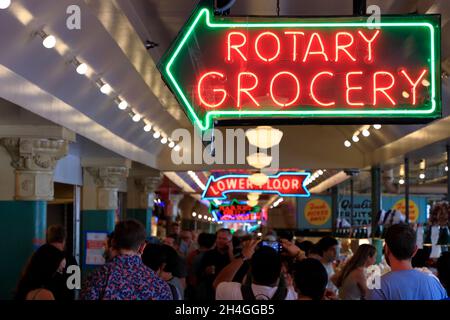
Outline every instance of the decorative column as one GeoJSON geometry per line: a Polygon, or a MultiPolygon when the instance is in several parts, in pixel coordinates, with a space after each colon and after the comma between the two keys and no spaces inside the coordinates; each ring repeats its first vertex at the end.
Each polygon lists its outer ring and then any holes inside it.
{"type": "Polygon", "coordinates": [[[184,196],[184,194],[178,194],[172,193],[170,194],[169,195],[169,204],[167,212],[168,217],[168,221],[175,221],[177,217],[179,214],[179,203],[184,196]]]}
{"type": "MultiPolygon", "coordinates": [[[[34,251],[45,242],[45,233],[47,225],[47,201],[52,200],[54,196],[53,174],[58,160],[65,156],[68,152],[69,141],[75,141],[75,134],[69,132],[62,128],[56,129],[66,133],[66,138],[22,137],[16,135],[0,138],[0,145],[5,149],[0,150],[1,182],[2,186],[0,194],[0,256],[5,257],[4,263],[0,263],[0,299],[9,299],[13,298],[13,292],[25,264],[34,251]]],[[[19,134],[26,126],[12,130],[19,134]]]]}
{"type": "Polygon", "coordinates": [[[10,164],[15,170],[15,200],[53,200],[54,193],[53,180],[53,172],[56,166],[57,161],[68,153],[68,141],[61,139],[27,138],[4,138],[0,140],[0,144],[5,147],[10,155],[12,160],[10,164]]]}
{"type": "Polygon", "coordinates": [[[81,263],[83,267],[83,276],[97,266],[104,263],[102,257],[94,252],[96,250],[91,250],[88,239],[105,239],[107,234],[111,233],[114,229],[116,221],[116,211],[118,208],[118,192],[120,187],[125,184],[129,169],[129,165],[121,165],[116,164],[103,166],[93,165],[85,165],[84,169],[83,188],[82,192],[83,196],[81,216],[81,230],[82,234],[81,241],[81,263]]]}
{"type": "Polygon", "coordinates": [[[137,177],[129,178],[128,181],[127,204],[127,218],[132,218],[138,220],[145,226],[147,235],[148,236],[152,235],[152,226],[156,225],[156,221],[152,217],[155,195],[154,191],[156,191],[162,181],[162,174],[158,176],[137,177]],[[151,223],[153,219],[154,223],[151,223]]]}

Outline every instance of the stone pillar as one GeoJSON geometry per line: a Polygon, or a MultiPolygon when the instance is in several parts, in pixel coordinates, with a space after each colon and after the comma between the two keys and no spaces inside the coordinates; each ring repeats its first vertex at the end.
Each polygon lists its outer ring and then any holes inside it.
{"type": "Polygon", "coordinates": [[[157,176],[137,177],[128,178],[127,207],[127,218],[132,218],[138,220],[145,226],[147,235],[150,236],[152,232],[152,214],[154,203],[155,195],[154,191],[156,191],[162,181],[162,175],[157,176]]]}
{"type": "Polygon", "coordinates": [[[47,201],[52,200],[54,196],[53,175],[57,161],[68,153],[68,146],[70,141],[75,141],[75,134],[59,127],[45,127],[62,134],[58,137],[46,138],[37,134],[45,134],[45,130],[39,130],[39,126],[35,127],[19,126],[21,127],[11,126],[3,130],[0,139],[0,158],[2,191],[0,195],[0,254],[5,260],[0,265],[0,299],[11,299],[21,273],[27,261],[34,251],[45,242],[45,233],[47,225],[47,201]],[[22,137],[18,135],[22,132],[27,132],[28,136],[22,137]],[[11,129],[11,136],[7,136],[5,132],[11,129]],[[31,133],[36,134],[34,138],[31,133]]]}
{"type": "MultiPolygon", "coordinates": [[[[88,252],[86,247],[88,243],[87,240],[88,235],[97,234],[110,234],[114,229],[116,221],[116,211],[118,208],[118,191],[122,184],[126,184],[130,164],[130,160],[116,161],[112,164],[108,164],[107,159],[96,161],[82,161],[84,167],[82,197],[81,226],[81,264],[83,267],[83,276],[97,266],[89,263],[86,258],[88,252]],[[98,163],[105,163],[103,166],[98,163]]],[[[105,263],[100,258],[100,264],[105,263]]]]}
{"type": "Polygon", "coordinates": [[[11,165],[15,170],[15,200],[53,200],[54,193],[53,182],[53,174],[57,161],[68,153],[68,141],[61,139],[29,138],[1,138],[0,144],[5,147],[11,157],[11,165]]]}
{"type": "Polygon", "coordinates": [[[178,194],[173,193],[169,194],[169,204],[167,212],[168,217],[169,217],[168,221],[175,221],[177,217],[179,214],[179,203],[184,196],[184,194],[178,194]]]}
{"type": "Polygon", "coordinates": [[[128,168],[123,166],[108,166],[106,167],[87,167],[86,171],[92,176],[97,187],[97,209],[102,210],[116,210],[118,207],[118,191],[121,183],[125,180],[128,175],[128,168]]]}

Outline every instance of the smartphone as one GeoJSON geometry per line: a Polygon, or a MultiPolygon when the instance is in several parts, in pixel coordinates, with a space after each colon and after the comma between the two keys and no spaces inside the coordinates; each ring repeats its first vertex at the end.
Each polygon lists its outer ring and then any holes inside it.
{"type": "Polygon", "coordinates": [[[275,251],[280,252],[282,251],[282,246],[280,242],[276,241],[262,241],[261,244],[261,246],[268,246],[274,249],[275,251]]]}

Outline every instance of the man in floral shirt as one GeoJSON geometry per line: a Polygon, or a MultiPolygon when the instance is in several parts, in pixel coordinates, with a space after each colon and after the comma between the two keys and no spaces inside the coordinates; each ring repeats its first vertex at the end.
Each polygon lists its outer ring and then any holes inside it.
{"type": "Polygon", "coordinates": [[[171,300],[172,296],[170,288],[166,282],[159,278],[153,270],[144,265],[139,254],[145,243],[145,230],[143,225],[135,220],[128,220],[117,223],[112,240],[112,245],[118,254],[113,259],[98,269],[92,272],[82,289],[81,296],[82,300],[171,300]]]}

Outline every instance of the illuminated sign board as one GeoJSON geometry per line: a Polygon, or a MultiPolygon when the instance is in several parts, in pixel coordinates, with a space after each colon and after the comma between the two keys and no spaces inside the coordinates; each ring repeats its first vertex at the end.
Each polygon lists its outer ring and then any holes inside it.
{"type": "Polygon", "coordinates": [[[261,186],[257,186],[250,183],[249,179],[250,175],[246,174],[225,175],[217,178],[213,176],[209,178],[202,196],[203,199],[211,200],[218,199],[226,199],[226,195],[229,193],[248,193],[253,192],[269,194],[276,194],[280,196],[293,197],[309,197],[310,193],[309,192],[304,184],[305,180],[311,175],[305,172],[281,172],[275,175],[270,175],[267,183],[261,186]]]}
{"type": "Polygon", "coordinates": [[[337,120],[341,123],[355,121],[373,123],[400,121],[414,123],[425,122],[441,117],[440,76],[440,15],[383,16],[380,23],[367,23],[367,17],[298,18],[286,17],[219,17],[214,15],[207,2],[201,2],[159,64],[159,68],[167,84],[173,92],[191,120],[201,131],[211,128],[214,120],[262,120],[269,122],[274,119],[287,119],[291,122],[337,120]]]}
{"type": "Polygon", "coordinates": [[[211,202],[209,212],[215,216],[217,221],[232,222],[255,222],[261,219],[261,207],[257,206],[253,207],[249,206],[246,202],[241,202],[235,199],[230,202],[224,202],[219,205],[215,205],[214,202],[211,202]]]}

